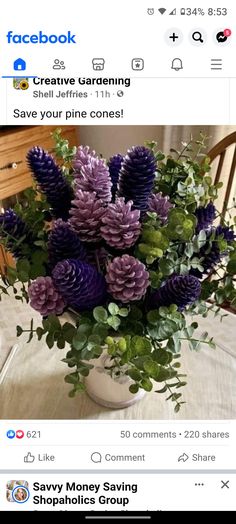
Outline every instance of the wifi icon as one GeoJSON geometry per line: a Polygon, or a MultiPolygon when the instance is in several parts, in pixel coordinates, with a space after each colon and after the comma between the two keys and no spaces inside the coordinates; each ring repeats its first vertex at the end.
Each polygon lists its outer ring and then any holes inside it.
{"type": "Polygon", "coordinates": [[[159,8],[158,10],[162,16],[166,11],[166,9],[164,8],[159,8]]]}

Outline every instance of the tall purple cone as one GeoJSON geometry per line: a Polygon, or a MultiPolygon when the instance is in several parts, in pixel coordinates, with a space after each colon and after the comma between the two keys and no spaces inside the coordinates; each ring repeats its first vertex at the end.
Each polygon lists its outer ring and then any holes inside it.
{"type": "Polygon", "coordinates": [[[95,158],[92,157],[88,164],[82,166],[79,173],[76,177],[76,189],[85,191],[90,192],[95,192],[98,199],[102,200],[105,205],[110,202],[112,197],[111,192],[112,183],[110,177],[109,171],[103,159],[95,158]]]}
{"type": "Polygon", "coordinates": [[[216,217],[216,209],[213,203],[209,202],[206,207],[198,207],[195,212],[198,221],[196,231],[198,233],[202,230],[207,230],[213,223],[216,217]]]}
{"type": "Polygon", "coordinates": [[[38,184],[40,189],[45,195],[49,204],[51,207],[53,216],[67,220],[69,216],[69,210],[71,206],[71,202],[73,197],[73,191],[62,172],[61,168],[57,166],[52,156],[50,155],[40,147],[34,147],[28,152],[27,157],[28,163],[34,178],[38,184]]]}
{"type": "Polygon", "coordinates": [[[97,158],[95,151],[91,150],[90,150],[89,146],[79,146],[77,149],[74,159],[73,164],[74,170],[74,176],[76,179],[80,172],[80,171],[83,166],[88,165],[91,160],[91,158],[97,158]]]}
{"type": "Polygon", "coordinates": [[[195,276],[189,275],[180,275],[178,276],[174,276],[170,278],[165,282],[163,286],[153,293],[150,298],[150,304],[151,308],[158,308],[162,306],[168,307],[172,304],[176,304],[180,310],[182,310],[193,303],[199,298],[201,291],[201,285],[199,281],[195,276]]]}
{"type": "Polygon", "coordinates": [[[78,310],[86,310],[91,309],[103,303],[106,297],[106,284],[104,276],[100,273],[91,265],[77,260],[70,260],[70,259],[58,263],[52,273],[52,277],[54,284],[68,305],[78,310]]]}
{"type": "Polygon", "coordinates": [[[108,162],[108,166],[112,183],[112,197],[114,201],[116,196],[118,183],[121,166],[124,158],[121,154],[117,154],[110,158],[108,162]]]}
{"type": "Polygon", "coordinates": [[[153,188],[156,169],[156,160],[153,152],[149,149],[142,146],[134,146],[127,153],[122,164],[119,180],[118,191],[119,196],[125,197],[125,201],[132,200],[134,208],[144,212],[148,209],[148,200],[152,192],[153,188]]]}
{"type": "Polygon", "coordinates": [[[96,198],[96,193],[79,190],[76,190],[75,198],[72,202],[73,206],[70,211],[71,218],[70,219],[70,223],[73,229],[78,235],[81,241],[88,242],[97,242],[101,240],[100,228],[102,224],[102,217],[104,216],[105,210],[103,206],[103,201],[96,198]]]}
{"type": "Polygon", "coordinates": [[[60,261],[70,258],[82,260],[85,260],[86,256],[86,250],[84,246],[80,240],[78,236],[72,229],[68,222],[64,222],[59,218],[54,224],[53,228],[50,233],[48,243],[49,262],[51,266],[54,266],[60,261]]]}
{"type": "Polygon", "coordinates": [[[4,213],[0,214],[0,238],[6,239],[6,244],[8,249],[17,257],[22,254],[22,249],[24,244],[31,244],[33,239],[32,236],[33,236],[25,222],[11,209],[7,209],[4,213]],[[23,240],[20,242],[21,238],[23,240]]]}

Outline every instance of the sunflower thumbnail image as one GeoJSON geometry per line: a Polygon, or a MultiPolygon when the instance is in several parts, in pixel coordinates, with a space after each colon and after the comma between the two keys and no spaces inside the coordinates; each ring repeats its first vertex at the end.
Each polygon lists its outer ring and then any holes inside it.
{"type": "Polygon", "coordinates": [[[29,87],[29,79],[27,78],[20,78],[18,77],[13,79],[13,85],[14,89],[19,90],[27,90],[29,87]]]}

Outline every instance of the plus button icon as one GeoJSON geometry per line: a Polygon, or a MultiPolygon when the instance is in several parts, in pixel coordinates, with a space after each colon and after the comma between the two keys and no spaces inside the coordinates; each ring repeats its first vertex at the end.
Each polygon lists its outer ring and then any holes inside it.
{"type": "Polygon", "coordinates": [[[169,36],[170,40],[171,38],[174,43],[179,37],[174,31],[173,34],[169,36]]]}

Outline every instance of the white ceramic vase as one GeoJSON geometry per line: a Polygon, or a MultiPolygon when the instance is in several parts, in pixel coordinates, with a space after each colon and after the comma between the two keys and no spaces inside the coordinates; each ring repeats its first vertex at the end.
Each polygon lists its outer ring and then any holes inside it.
{"type": "Polygon", "coordinates": [[[137,402],[143,398],[146,392],[141,388],[137,394],[132,394],[129,390],[129,386],[134,382],[127,375],[123,375],[117,378],[112,377],[105,368],[110,366],[111,362],[109,355],[105,351],[98,359],[90,360],[89,363],[93,364],[94,368],[90,371],[89,375],[85,379],[86,392],[90,398],[98,404],[105,407],[113,409],[119,409],[126,408],[137,402]]]}

